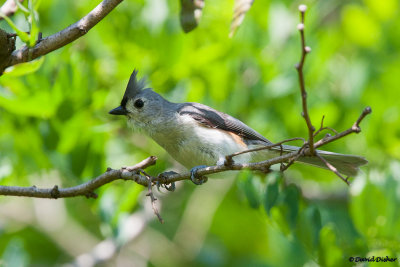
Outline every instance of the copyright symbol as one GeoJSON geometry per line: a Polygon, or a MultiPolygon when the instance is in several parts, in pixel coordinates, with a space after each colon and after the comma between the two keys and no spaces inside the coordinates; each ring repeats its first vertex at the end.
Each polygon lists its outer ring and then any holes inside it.
{"type": "Polygon", "coordinates": [[[351,262],[355,261],[354,260],[354,257],[350,257],[349,260],[351,262]]]}

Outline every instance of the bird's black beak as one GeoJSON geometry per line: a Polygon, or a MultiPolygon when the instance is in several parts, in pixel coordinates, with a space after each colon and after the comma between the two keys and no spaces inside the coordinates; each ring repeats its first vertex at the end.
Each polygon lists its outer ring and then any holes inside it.
{"type": "Polygon", "coordinates": [[[127,115],[128,112],[127,111],[124,107],[120,106],[116,108],[115,108],[110,111],[109,110],[109,114],[116,115],[127,115]]]}

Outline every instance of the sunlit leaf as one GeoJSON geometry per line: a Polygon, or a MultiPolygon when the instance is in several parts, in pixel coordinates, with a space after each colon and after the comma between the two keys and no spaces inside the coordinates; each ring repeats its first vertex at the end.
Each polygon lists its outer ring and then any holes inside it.
{"type": "Polygon", "coordinates": [[[230,37],[232,37],[235,33],[237,29],[241,24],[243,21],[246,14],[249,10],[253,4],[254,0],[235,0],[234,11],[232,22],[231,21],[230,37]]]}
{"type": "Polygon", "coordinates": [[[23,63],[18,64],[10,67],[5,70],[3,76],[6,77],[17,77],[29,74],[34,72],[38,70],[42,65],[44,61],[44,57],[41,57],[37,59],[29,62],[23,63]]]}
{"type": "Polygon", "coordinates": [[[368,0],[364,0],[364,1],[369,8],[369,11],[373,12],[380,20],[385,21],[392,19],[396,15],[399,5],[399,1],[397,0],[388,0],[382,1],[368,0]]]}
{"type": "Polygon", "coordinates": [[[380,44],[381,36],[381,29],[373,17],[369,15],[365,9],[358,5],[348,5],[343,11],[342,17],[344,30],[348,39],[359,45],[367,47],[371,47],[376,46],[380,44]]]}

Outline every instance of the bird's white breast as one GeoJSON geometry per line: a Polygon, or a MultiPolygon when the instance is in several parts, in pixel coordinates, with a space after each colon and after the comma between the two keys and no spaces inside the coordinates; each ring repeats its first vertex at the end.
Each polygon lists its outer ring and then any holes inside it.
{"type": "MultiPolygon", "coordinates": [[[[223,130],[207,127],[200,124],[189,115],[182,115],[177,114],[177,119],[164,123],[173,125],[165,125],[164,131],[151,132],[150,136],[159,144],[175,159],[187,168],[191,168],[200,165],[215,165],[217,161],[223,158],[227,155],[240,151],[246,150],[247,146],[241,140],[237,135],[231,134],[223,130]]],[[[235,161],[242,162],[250,162],[250,154],[245,154],[235,158],[235,161]]]]}

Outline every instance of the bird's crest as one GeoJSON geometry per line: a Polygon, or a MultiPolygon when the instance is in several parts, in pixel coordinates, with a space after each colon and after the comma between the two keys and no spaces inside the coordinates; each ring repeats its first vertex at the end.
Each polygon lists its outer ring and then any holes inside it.
{"type": "Polygon", "coordinates": [[[143,79],[138,80],[137,78],[137,74],[138,72],[135,68],[133,72],[131,75],[125,92],[124,97],[125,98],[132,98],[136,96],[140,91],[144,89],[145,85],[145,80],[143,79]]]}
{"type": "Polygon", "coordinates": [[[133,72],[131,75],[125,92],[123,98],[121,102],[121,106],[125,108],[126,104],[128,100],[129,99],[133,98],[144,89],[145,85],[145,80],[143,79],[138,80],[137,78],[137,74],[138,72],[135,68],[133,72]]]}

